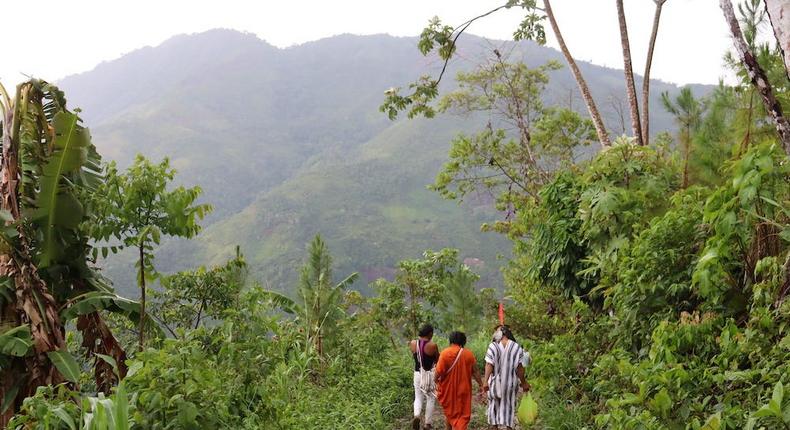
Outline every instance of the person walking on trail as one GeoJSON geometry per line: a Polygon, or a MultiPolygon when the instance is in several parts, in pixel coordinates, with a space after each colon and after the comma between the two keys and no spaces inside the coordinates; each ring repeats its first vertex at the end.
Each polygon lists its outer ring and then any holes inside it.
{"type": "Polygon", "coordinates": [[[429,324],[424,324],[418,332],[418,339],[410,341],[409,346],[414,359],[414,378],[413,378],[415,394],[413,410],[412,430],[419,430],[423,405],[425,405],[425,430],[431,429],[436,399],[436,388],[434,368],[439,356],[439,348],[432,340],[434,328],[429,324]]]}
{"type": "Polygon", "coordinates": [[[472,378],[476,380],[481,393],[483,387],[479,371],[476,366],[477,362],[473,353],[465,348],[466,337],[464,333],[455,331],[449,335],[450,346],[441,352],[436,369],[436,379],[438,387],[438,397],[446,418],[448,430],[466,430],[471,419],[472,389],[472,378]]]}
{"type": "Polygon", "coordinates": [[[527,356],[524,350],[516,341],[508,326],[499,326],[494,333],[493,340],[486,353],[485,360],[484,389],[487,393],[488,404],[487,417],[490,429],[515,429],[515,421],[516,405],[519,386],[526,392],[530,391],[530,386],[524,376],[524,364],[527,356]]]}

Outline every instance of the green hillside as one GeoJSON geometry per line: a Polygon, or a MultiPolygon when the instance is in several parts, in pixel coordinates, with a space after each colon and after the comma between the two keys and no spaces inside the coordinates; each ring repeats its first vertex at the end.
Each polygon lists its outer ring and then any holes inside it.
{"type": "MultiPolygon", "coordinates": [[[[378,110],[385,89],[440,66],[435,60],[421,57],[412,38],[342,35],[285,49],[277,49],[251,35],[228,30],[215,30],[199,34],[178,36],[157,47],[142,49],[61,82],[74,106],[80,106],[101,153],[125,166],[140,152],[153,159],[169,156],[179,172],[178,182],[204,188],[204,201],[214,204],[215,210],[206,221],[207,227],[195,242],[168,241],[158,252],[157,264],[160,271],[168,272],[224,260],[238,244],[251,261],[256,278],[275,289],[289,290],[306,243],[317,231],[323,234],[334,251],[339,272],[361,271],[364,275],[357,289],[376,277],[390,275],[396,262],[407,256],[418,256],[425,248],[445,246],[459,247],[463,258],[474,258],[484,276],[484,285],[501,286],[497,255],[510,253],[510,246],[498,235],[479,232],[480,223],[495,217],[484,195],[478,204],[456,205],[425,189],[445,160],[450,139],[459,131],[481,126],[485,118],[457,118],[446,116],[427,122],[416,121],[390,122],[378,110]]],[[[458,47],[463,59],[451,65],[450,76],[483,60],[495,45],[505,47],[513,59],[536,65],[560,56],[555,50],[527,43],[491,42],[468,35],[458,47]]],[[[582,63],[596,97],[603,99],[623,93],[621,71],[582,63]]],[[[549,102],[571,104],[576,110],[583,107],[567,70],[554,71],[546,96],[549,102]]],[[[135,296],[130,260],[123,253],[102,263],[121,291],[135,296]]],[[[656,81],[652,131],[669,129],[671,120],[658,104],[660,91],[677,91],[676,87],[656,81]]],[[[614,132],[619,128],[616,112],[602,108],[614,132]]]]}

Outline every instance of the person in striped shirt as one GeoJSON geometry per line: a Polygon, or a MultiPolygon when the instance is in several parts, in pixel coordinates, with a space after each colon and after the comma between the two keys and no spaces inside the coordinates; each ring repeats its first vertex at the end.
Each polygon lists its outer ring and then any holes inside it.
{"type": "Polygon", "coordinates": [[[519,386],[526,392],[530,391],[530,387],[524,376],[524,367],[525,351],[516,341],[508,326],[499,326],[494,333],[493,340],[489,346],[485,358],[484,389],[487,393],[488,403],[487,418],[491,429],[515,429],[515,421],[516,405],[519,386]]]}

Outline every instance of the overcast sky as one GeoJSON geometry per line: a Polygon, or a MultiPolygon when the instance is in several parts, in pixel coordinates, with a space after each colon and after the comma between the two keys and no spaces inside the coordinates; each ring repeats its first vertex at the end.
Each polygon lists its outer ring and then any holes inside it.
{"type": "MultiPolygon", "coordinates": [[[[53,81],[68,75],[91,69],[100,62],[114,59],[138,48],[157,45],[175,34],[198,32],[221,27],[251,32],[275,46],[286,47],[342,33],[365,34],[387,33],[400,36],[418,35],[429,18],[436,15],[448,24],[455,25],[501,4],[505,0],[333,0],[220,0],[1,0],[0,7],[4,43],[0,56],[0,81],[10,87],[24,79],[25,74],[53,81]]],[[[668,0],[664,7],[652,73],[652,77],[676,83],[716,83],[723,74],[722,55],[731,46],[718,2],[711,0],[668,0]]],[[[614,0],[554,0],[554,9],[565,39],[575,58],[622,69],[622,59],[614,0]]],[[[625,0],[625,6],[629,27],[635,71],[641,74],[654,10],[652,0],[625,0]]],[[[522,14],[519,9],[501,11],[472,25],[470,33],[493,39],[509,39],[522,14]]],[[[548,30],[550,46],[557,46],[548,30]]]]}

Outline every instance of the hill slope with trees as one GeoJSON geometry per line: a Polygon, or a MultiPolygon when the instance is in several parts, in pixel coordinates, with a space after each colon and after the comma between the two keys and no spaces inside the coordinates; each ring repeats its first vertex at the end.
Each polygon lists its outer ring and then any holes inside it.
{"type": "MultiPolygon", "coordinates": [[[[412,38],[343,35],[278,50],[252,35],[229,30],[217,30],[175,37],[156,47],[141,49],[82,74],[61,80],[74,106],[81,106],[99,151],[125,168],[139,152],[154,160],[168,155],[181,183],[203,187],[203,199],[215,207],[204,233],[194,242],[169,242],[158,253],[158,268],[166,273],[190,267],[195,262],[218,263],[233,255],[236,244],[249,256],[256,277],[276,288],[288,289],[297,277],[291,269],[303,251],[303,244],[319,231],[334,248],[339,271],[361,270],[367,281],[392,272],[398,259],[436,245],[458,247],[464,257],[481,262],[486,284],[501,287],[497,255],[509,255],[509,246],[498,236],[479,232],[480,223],[496,217],[485,194],[458,207],[454,203],[444,202],[425,189],[447,158],[448,143],[456,133],[484,124],[484,117],[463,118],[446,115],[429,123],[390,121],[377,111],[384,91],[394,84],[403,84],[422,72],[440,67],[438,60],[421,57],[412,38]]],[[[528,42],[487,41],[473,36],[462,37],[459,50],[468,60],[451,65],[448,74],[475,67],[496,49],[532,66],[562,58],[557,51],[528,42]]],[[[582,63],[597,96],[612,103],[603,112],[612,130],[619,133],[625,126],[621,71],[582,63]]],[[[584,109],[567,69],[553,71],[545,96],[547,103],[567,105],[576,110],[584,109]]],[[[128,269],[132,256],[121,255],[107,261],[108,272],[121,290],[132,292],[133,274],[128,269]]],[[[655,132],[674,128],[670,117],[660,106],[660,91],[678,92],[675,86],[655,81],[653,108],[655,132]]]]}

